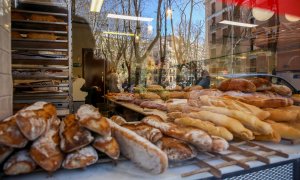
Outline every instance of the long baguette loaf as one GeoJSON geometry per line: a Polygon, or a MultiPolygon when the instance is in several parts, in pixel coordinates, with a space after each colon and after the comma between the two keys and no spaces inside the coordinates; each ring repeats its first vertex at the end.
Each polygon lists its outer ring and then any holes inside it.
{"type": "Polygon", "coordinates": [[[272,128],[279,133],[282,138],[294,140],[295,139],[299,139],[300,137],[300,130],[297,129],[291,126],[287,125],[283,123],[279,123],[269,120],[266,121],[271,124],[272,128]]]}
{"type": "Polygon", "coordinates": [[[269,117],[270,113],[259,108],[255,106],[250,105],[236,100],[231,99],[227,97],[222,97],[206,96],[202,96],[198,98],[198,107],[205,106],[211,106],[224,107],[229,109],[242,111],[248,113],[253,114],[259,118],[259,119],[263,120],[269,117]]]}
{"type": "Polygon", "coordinates": [[[279,133],[280,132],[278,132],[274,130],[273,131],[271,134],[263,135],[255,135],[255,140],[260,141],[270,141],[275,143],[279,143],[281,141],[281,137],[279,133]]]}
{"type": "Polygon", "coordinates": [[[183,103],[179,103],[181,104],[167,104],[167,112],[181,112],[186,113],[195,112],[199,111],[199,108],[191,106],[187,105],[189,104],[183,103]]]}
{"type": "Polygon", "coordinates": [[[217,152],[221,152],[228,149],[229,145],[229,143],[224,139],[220,137],[216,136],[211,136],[212,140],[212,151],[217,152]]]}
{"type": "Polygon", "coordinates": [[[124,127],[133,131],[139,135],[153,143],[154,143],[161,139],[163,136],[160,130],[158,129],[143,123],[139,123],[135,124],[125,124],[121,126],[124,127]]]}
{"type": "Polygon", "coordinates": [[[201,129],[202,130],[207,132],[208,134],[221,137],[229,141],[233,139],[233,137],[232,133],[225,128],[224,127],[216,126],[212,123],[208,121],[201,121],[203,120],[188,117],[184,117],[182,118],[176,118],[174,122],[178,124],[186,126],[190,126],[201,129]]]}
{"type": "Polygon", "coordinates": [[[113,122],[114,121],[109,120],[109,122],[112,128],[112,134],[116,139],[120,146],[120,150],[123,155],[128,158],[139,166],[147,171],[157,174],[162,173],[167,170],[168,166],[168,159],[166,154],[152,143],[138,135],[132,131],[130,130],[120,126],[113,122]]]}
{"type": "Polygon", "coordinates": [[[193,145],[199,150],[201,150],[210,151],[212,146],[212,140],[208,134],[201,130],[194,128],[180,127],[177,125],[172,123],[168,123],[161,121],[161,118],[157,116],[152,115],[146,117],[142,119],[142,122],[154,127],[160,129],[162,133],[168,136],[176,138],[187,142],[192,144],[193,145]]]}
{"type": "Polygon", "coordinates": [[[295,121],[299,118],[298,117],[299,112],[298,111],[294,111],[286,109],[276,109],[268,108],[264,110],[268,111],[270,114],[270,115],[269,119],[275,121],[288,121],[290,122],[295,121]]]}
{"type": "Polygon", "coordinates": [[[239,121],[233,118],[231,118],[225,115],[215,113],[208,111],[201,111],[197,112],[189,113],[188,116],[193,118],[200,119],[205,121],[209,121],[219,126],[222,126],[226,128],[234,134],[234,136],[238,137],[244,140],[250,140],[254,139],[254,135],[253,135],[252,131],[251,131],[243,126],[239,121]]]}
{"type": "Polygon", "coordinates": [[[204,110],[216,113],[225,115],[238,120],[247,128],[253,131],[264,135],[273,133],[272,132],[272,127],[267,123],[262,121],[255,116],[250,114],[241,112],[242,111],[235,110],[231,110],[226,108],[220,107],[206,106],[202,106],[201,109],[204,110]]]}

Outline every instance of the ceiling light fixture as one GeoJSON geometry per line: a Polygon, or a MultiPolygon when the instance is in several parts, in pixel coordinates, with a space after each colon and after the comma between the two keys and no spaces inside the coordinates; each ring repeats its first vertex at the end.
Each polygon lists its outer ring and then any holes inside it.
{"type": "Polygon", "coordinates": [[[104,31],[103,34],[107,34],[116,35],[129,36],[135,36],[135,34],[131,33],[115,32],[109,31],[104,31]]]}
{"type": "Polygon", "coordinates": [[[255,7],[252,9],[252,13],[256,20],[261,21],[265,21],[271,18],[274,14],[274,12],[270,10],[259,8],[255,7]]]}
{"type": "Polygon", "coordinates": [[[141,21],[149,22],[153,21],[153,18],[144,17],[130,16],[124,15],[112,14],[108,14],[107,17],[108,18],[122,19],[126,20],[141,21]]]}
{"type": "Polygon", "coordinates": [[[92,0],[91,2],[90,11],[93,12],[100,12],[103,4],[104,0],[92,0]]]}
{"type": "Polygon", "coordinates": [[[236,26],[247,27],[252,28],[257,26],[259,26],[255,24],[251,24],[238,22],[232,21],[224,20],[218,23],[224,24],[236,26]]]}
{"type": "Polygon", "coordinates": [[[167,17],[172,17],[172,12],[173,14],[172,9],[168,8],[166,12],[167,17]]]}

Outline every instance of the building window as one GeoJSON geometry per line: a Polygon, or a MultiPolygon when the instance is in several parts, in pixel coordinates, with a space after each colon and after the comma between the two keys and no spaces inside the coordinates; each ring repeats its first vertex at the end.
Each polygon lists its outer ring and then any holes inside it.
{"type": "Polygon", "coordinates": [[[215,3],[214,1],[211,5],[211,10],[212,14],[215,14],[216,9],[215,8],[215,3]]]}
{"type": "Polygon", "coordinates": [[[222,41],[223,39],[223,44],[226,44],[228,37],[228,29],[226,28],[222,30],[223,36],[222,41]]]}
{"type": "Polygon", "coordinates": [[[252,59],[250,59],[250,72],[256,72],[256,58],[252,59]]]}
{"type": "Polygon", "coordinates": [[[216,44],[216,33],[212,33],[212,44],[216,44]]]}
{"type": "Polygon", "coordinates": [[[228,20],[228,12],[223,12],[222,15],[222,20],[228,20]]]}

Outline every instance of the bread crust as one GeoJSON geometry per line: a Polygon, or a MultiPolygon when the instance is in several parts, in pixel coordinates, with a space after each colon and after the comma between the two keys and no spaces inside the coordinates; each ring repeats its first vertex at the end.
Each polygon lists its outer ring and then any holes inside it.
{"type": "Polygon", "coordinates": [[[155,143],[163,137],[163,136],[160,130],[158,129],[143,123],[138,123],[134,124],[125,124],[121,126],[131,130],[139,135],[153,143],[155,143]]]}
{"type": "Polygon", "coordinates": [[[97,138],[96,136],[94,143],[93,142],[93,147],[99,151],[104,153],[110,157],[110,158],[115,159],[115,160],[119,158],[120,154],[120,150],[119,145],[114,137],[104,137],[98,136],[97,138]]]}
{"type": "Polygon", "coordinates": [[[68,154],[67,155],[62,165],[63,168],[68,169],[74,169],[83,168],[93,164],[97,162],[98,158],[98,155],[96,150],[91,146],[88,146],[68,154]]]}
{"type": "Polygon", "coordinates": [[[3,170],[6,175],[14,175],[30,173],[34,171],[36,167],[36,163],[32,160],[27,150],[22,150],[20,151],[19,151],[14,154],[4,163],[3,170]]]}
{"type": "Polygon", "coordinates": [[[229,79],[222,81],[218,87],[219,90],[224,91],[235,91],[250,92],[254,92],[256,91],[256,87],[254,83],[246,79],[236,78],[232,78],[234,79],[229,79]]]}

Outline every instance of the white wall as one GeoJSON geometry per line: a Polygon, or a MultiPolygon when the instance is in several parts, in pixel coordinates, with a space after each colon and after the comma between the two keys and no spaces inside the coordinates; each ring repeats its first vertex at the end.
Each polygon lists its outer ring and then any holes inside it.
{"type": "Polygon", "coordinates": [[[10,34],[11,26],[11,21],[10,4],[11,4],[10,0],[0,0],[0,120],[4,119],[12,114],[12,101],[13,89],[11,73],[11,38],[10,40],[11,32],[10,34]]]}

